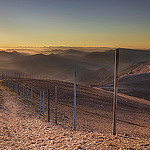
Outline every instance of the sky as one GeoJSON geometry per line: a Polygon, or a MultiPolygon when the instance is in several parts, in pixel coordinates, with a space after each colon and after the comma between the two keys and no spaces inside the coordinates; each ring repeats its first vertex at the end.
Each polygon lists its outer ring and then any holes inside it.
{"type": "Polygon", "coordinates": [[[0,47],[29,46],[34,46],[38,47],[47,46],[63,46],[106,47],[119,47],[142,48],[150,48],[150,0],[0,0],[0,47]]]}

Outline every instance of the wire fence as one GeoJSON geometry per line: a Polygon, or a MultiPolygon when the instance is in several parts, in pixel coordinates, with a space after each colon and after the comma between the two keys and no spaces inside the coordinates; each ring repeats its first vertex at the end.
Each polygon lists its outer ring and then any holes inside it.
{"type": "MultiPolygon", "coordinates": [[[[101,130],[100,126],[92,123],[95,122],[99,122],[101,117],[108,118],[112,119],[111,114],[112,113],[108,107],[111,107],[111,103],[109,104],[102,104],[105,100],[93,88],[80,85],[76,85],[75,83],[71,83],[55,80],[50,80],[41,76],[37,75],[22,74],[18,72],[13,73],[7,72],[1,72],[2,84],[7,87],[18,95],[24,100],[24,102],[28,103],[31,107],[40,117],[42,119],[46,121],[52,121],[63,126],[75,129],[77,128],[82,130],[87,129],[91,131],[94,130],[101,130]],[[107,114],[102,113],[102,110],[108,109],[107,114]],[[37,79],[37,77],[41,77],[41,79],[37,79]],[[91,116],[98,116],[92,118],[91,116]]],[[[111,126],[111,123],[108,124],[111,126]]]]}
{"type": "MultiPolygon", "coordinates": [[[[0,77],[1,75],[2,84],[15,93],[20,96],[24,102],[25,102],[39,115],[42,120],[55,122],[55,123],[69,128],[93,131],[107,132],[105,131],[111,132],[112,128],[112,122],[113,118],[112,113],[113,98],[113,94],[109,92],[105,92],[100,90],[97,90],[91,87],[87,87],[73,83],[71,83],[55,80],[51,80],[47,77],[39,75],[26,74],[18,72],[1,72],[0,77]]],[[[142,115],[141,120],[144,119],[144,125],[140,125],[138,121],[139,106],[128,102],[127,98],[118,97],[117,121],[121,123],[117,125],[120,130],[128,132],[128,128],[125,129],[122,125],[122,123],[127,123],[131,125],[145,127],[149,126],[149,122],[145,119],[146,117],[144,113],[142,115]],[[130,109],[131,104],[135,106],[130,109]],[[132,116],[133,116],[138,119],[133,119],[132,116]],[[131,114],[127,115],[127,113],[128,112],[131,114]]],[[[140,104],[140,109],[149,112],[149,107],[144,105],[142,107],[140,104]]]]}
{"type": "Polygon", "coordinates": [[[67,121],[72,127],[74,124],[74,129],[76,129],[76,119],[74,123],[73,121],[73,117],[75,112],[73,111],[74,105],[74,84],[72,83],[65,83],[57,81],[51,81],[46,78],[42,77],[42,79],[37,79],[37,77],[41,77],[42,76],[34,75],[34,76],[26,74],[22,74],[18,72],[12,73],[8,73],[10,72],[4,73],[2,71],[1,76],[3,85],[7,86],[9,89],[17,94],[24,100],[29,103],[32,108],[38,113],[39,113],[40,117],[44,119],[49,121],[54,119],[56,123],[62,124],[66,124],[67,121]],[[33,78],[35,77],[36,79],[33,78]],[[49,101],[49,106],[48,104],[49,101]],[[58,111],[56,110],[59,109],[58,111]]]}

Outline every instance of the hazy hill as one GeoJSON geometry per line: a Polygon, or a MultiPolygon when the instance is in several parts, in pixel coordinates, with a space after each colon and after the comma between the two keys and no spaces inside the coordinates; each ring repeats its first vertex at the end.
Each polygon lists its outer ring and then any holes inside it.
{"type": "MultiPolygon", "coordinates": [[[[142,50],[126,49],[120,48],[120,59],[119,63],[120,62],[119,66],[120,70],[124,70],[125,68],[126,67],[133,64],[143,61],[149,61],[150,59],[150,51],[148,50],[142,50]]],[[[97,63],[101,63],[110,69],[109,67],[111,67],[112,68],[114,64],[114,50],[106,50],[108,51],[100,52],[96,52],[88,53],[85,57],[86,60],[88,61],[92,61],[97,63]]]]}
{"type": "Polygon", "coordinates": [[[62,56],[68,55],[66,56],[70,55],[75,56],[82,57],[86,55],[86,52],[85,52],[78,50],[73,49],[69,49],[65,51],[64,51],[61,53],[58,54],[62,56]]]}
{"type": "Polygon", "coordinates": [[[101,68],[97,70],[86,74],[85,75],[80,77],[79,79],[79,83],[82,83],[80,84],[84,83],[84,85],[87,85],[96,84],[102,81],[106,78],[112,73],[104,68],[101,68]]]}
{"type": "MultiPolygon", "coordinates": [[[[30,55],[26,55],[21,53],[15,52],[10,52],[0,51],[0,69],[10,69],[28,73],[41,74],[46,75],[54,79],[61,80],[69,81],[73,81],[73,71],[76,70],[77,72],[77,82],[81,84],[87,85],[94,84],[98,84],[102,81],[106,80],[108,81],[112,80],[114,68],[114,50],[107,50],[103,52],[87,52],[76,49],[69,49],[65,50],[55,49],[50,51],[54,53],[52,54],[46,55],[42,53],[40,54],[30,55]]],[[[127,73],[128,71],[129,66],[131,66],[142,61],[150,61],[150,51],[146,50],[138,50],[124,49],[120,49],[120,63],[119,67],[121,72],[127,73]]]]}

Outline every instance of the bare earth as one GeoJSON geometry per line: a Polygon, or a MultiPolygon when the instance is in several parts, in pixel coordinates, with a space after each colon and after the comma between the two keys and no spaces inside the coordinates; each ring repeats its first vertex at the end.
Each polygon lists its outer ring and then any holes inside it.
{"type": "Polygon", "coordinates": [[[0,149],[46,149],[55,150],[60,149],[64,150],[75,149],[104,149],[104,150],[109,149],[146,149],[150,149],[150,142],[148,138],[141,138],[130,136],[126,134],[118,134],[114,136],[108,133],[102,133],[94,131],[92,132],[79,130],[75,131],[69,128],[65,128],[60,125],[56,125],[52,122],[48,123],[39,118],[39,116],[33,112],[27,103],[25,103],[15,95],[10,95],[8,91],[0,87],[0,91],[2,96],[0,99],[4,99],[0,106],[0,149]]]}

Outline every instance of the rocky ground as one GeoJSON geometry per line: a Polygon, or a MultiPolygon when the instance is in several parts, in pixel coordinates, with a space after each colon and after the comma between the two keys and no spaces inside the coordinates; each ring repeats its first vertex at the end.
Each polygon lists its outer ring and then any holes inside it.
{"type": "Polygon", "coordinates": [[[65,150],[74,149],[102,149],[106,150],[107,149],[140,149],[150,149],[150,142],[148,138],[144,138],[134,137],[127,134],[126,133],[122,134],[113,135],[108,133],[104,133],[93,131],[92,132],[84,130],[79,130],[75,131],[69,128],[65,128],[60,125],[57,125],[52,122],[49,123],[41,118],[36,114],[34,112],[28,104],[23,102],[19,97],[13,93],[8,92],[4,88],[0,87],[1,96],[0,97],[1,101],[0,108],[0,149],[46,149],[55,150],[60,149],[65,150]]]}

